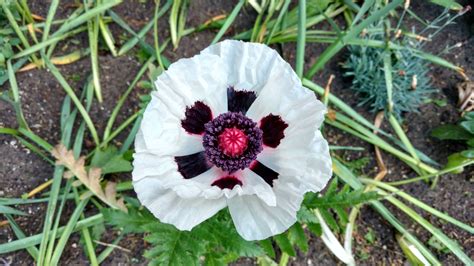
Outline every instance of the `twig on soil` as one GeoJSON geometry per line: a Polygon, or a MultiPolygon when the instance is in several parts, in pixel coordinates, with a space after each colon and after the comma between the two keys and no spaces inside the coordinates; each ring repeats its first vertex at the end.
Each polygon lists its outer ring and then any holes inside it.
{"type": "Polygon", "coordinates": [[[331,74],[328,80],[324,90],[324,95],[323,93],[322,99],[323,103],[327,106],[328,102],[328,99],[332,83],[335,77],[335,75],[333,74],[331,74]]]}
{"type": "Polygon", "coordinates": [[[123,251],[129,253],[131,253],[131,250],[124,248],[118,245],[102,242],[97,240],[92,240],[96,243],[103,246],[112,247],[123,251]]]}
{"type": "Polygon", "coordinates": [[[10,223],[6,220],[2,221],[0,221],[0,227],[8,225],[10,223]]]}
{"type": "Polygon", "coordinates": [[[26,195],[24,198],[30,198],[37,194],[38,193],[42,191],[51,185],[53,181],[53,179],[51,179],[43,183],[37,187],[32,190],[28,193],[26,195]]]}

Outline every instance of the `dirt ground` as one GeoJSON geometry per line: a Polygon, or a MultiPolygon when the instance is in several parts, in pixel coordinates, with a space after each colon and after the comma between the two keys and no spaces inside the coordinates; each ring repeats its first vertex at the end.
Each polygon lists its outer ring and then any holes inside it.
{"type": "MultiPolygon", "coordinates": [[[[439,89],[434,98],[447,100],[447,105],[443,107],[432,104],[423,105],[418,112],[406,115],[403,125],[414,145],[439,162],[445,164],[446,156],[460,148],[458,144],[439,141],[429,136],[430,130],[438,125],[455,122],[458,118],[455,85],[462,80],[456,73],[434,65],[431,73],[434,87],[439,89]]],[[[17,75],[26,119],[34,132],[53,144],[59,143],[59,113],[65,93],[51,74],[44,70],[33,70],[17,75]]],[[[0,134],[0,152],[3,156],[0,162],[0,197],[19,197],[52,177],[53,167],[26,149],[14,139],[0,134]]],[[[405,191],[434,207],[464,222],[472,224],[474,219],[472,194],[474,190],[473,180],[474,172],[472,168],[459,175],[447,175],[442,177],[436,188],[430,189],[428,184],[421,182],[404,186],[405,191]]],[[[359,218],[354,245],[359,265],[389,264],[402,265],[405,259],[395,239],[395,230],[368,207],[364,207],[359,218]],[[363,237],[371,229],[375,236],[375,243],[368,243],[363,237]]],[[[114,59],[109,53],[102,51],[99,58],[104,104],[94,104],[91,116],[101,133],[109,115],[119,97],[127,88],[141,66],[134,52],[114,59]]],[[[439,53],[445,46],[460,42],[464,45],[443,57],[465,68],[468,76],[474,79],[474,16],[472,12],[457,20],[457,25],[451,25],[438,36],[435,42],[428,45],[428,52],[439,53]]],[[[357,106],[357,99],[349,89],[350,81],[343,78],[340,65],[346,56],[344,50],[324,68],[313,80],[323,86],[331,73],[337,77],[332,86],[332,91],[352,106],[357,106]]],[[[143,235],[129,235],[118,244],[131,252],[116,250],[103,264],[110,265],[146,264],[146,260],[141,257],[144,247],[143,235]]],[[[196,26],[214,16],[230,12],[237,1],[199,1],[192,1],[187,19],[187,26],[196,26]]],[[[144,4],[135,0],[126,1],[114,10],[137,31],[153,16],[153,1],[148,1],[144,4]]],[[[168,48],[164,54],[172,61],[194,55],[209,45],[216,31],[203,31],[183,38],[177,51],[168,48]]],[[[291,265],[333,265],[339,263],[318,238],[312,238],[309,252],[291,260],[291,265]]],[[[374,158],[372,146],[334,129],[328,128],[326,133],[332,145],[348,145],[365,147],[364,152],[339,152],[340,157],[350,160],[365,157],[374,158]]],[[[17,221],[27,235],[41,232],[46,204],[35,204],[18,207],[31,215],[24,217],[18,217],[17,221]]],[[[474,257],[474,236],[449,224],[444,223],[419,210],[427,220],[438,226],[450,237],[455,238],[469,256],[474,257]]],[[[90,58],[86,57],[78,62],[59,68],[73,87],[79,91],[90,74],[90,58]]],[[[86,265],[87,259],[80,246],[79,236],[75,235],[70,239],[60,264],[86,265]]],[[[415,175],[404,164],[384,153],[385,162],[390,171],[387,180],[396,180],[415,175]]],[[[256,15],[250,8],[245,8],[240,14],[227,36],[251,27],[256,15]]],[[[87,34],[81,34],[62,43],[56,51],[59,56],[80,47],[87,47],[87,34]]],[[[146,93],[137,87],[128,99],[118,119],[119,123],[138,109],[138,95],[146,93]]],[[[0,101],[0,126],[17,127],[13,109],[4,102],[0,101]]],[[[430,235],[397,210],[386,204],[422,241],[427,242],[430,235]]],[[[0,257],[14,265],[32,265],[32,261],[26,251],[4,254],[0,257]]],[[[443,10],[417,1],[412,6],[420,17],[432,18],[443,10]]],[[[310,66],[327,46],[319,44],[306,44],[306,67],[310,66]]],[[[34,1],[28,1],[33,13],[46,17],[49,3],[34,1]]],[[[295,44],[286,44],[278,47],[287,61],[294,62],[295,44]]],[[[444,265],[457,265],[461,263],[453,256],[434,251],[444,265]]],[[[7,225],[0,228],[0,243],[15,240],[14,236],[7,225]]],[[[63,4],[59,7],[57,18],[64,18],[73,11],[71,5],[63,4]]],[[[372,178],[377,172],[376,164],[372,161],[364,170],[364,174],[372,178]]],[[[160,20],[159,28],[163,39],[168,35],[167,17],[160,20]]],[[[102,236],[101,241],[106,243],[115,239],[115,232],[108,230],[102,236]]],[[[357,107],[366,118],[373,120],[375,115],[357,107]]],[[[112,26],[113,34],[118,38],[123,32],[116,26],[112,26]]],[[[123,180],[130,179],[130,175],[119,175],[112,178],[123,180]]],[[[251,264],[251,260],[242,260],[237,264],[251,264]]],[[[0,90],[7,90],[9,85],[4,85],[0,90]]],[[[87,210],[91,215],[95,210],[87,210]]]]}

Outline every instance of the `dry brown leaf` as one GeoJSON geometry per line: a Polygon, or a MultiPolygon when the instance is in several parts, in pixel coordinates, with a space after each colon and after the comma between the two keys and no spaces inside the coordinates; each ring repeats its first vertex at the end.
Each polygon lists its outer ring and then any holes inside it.
{"type": "MultiPolygon", "coordinates": [[[[375,180],[379,181],[383,179],[386,175],[388,172],[383,160],[381,151],[380,150],[378,146],[374,145],[375,149],[376,158],[377,164],[379,168],[379,172],[374,179],[375,180]]],[[[376,128],[380,128],[381,125],[384,118],[384,112],[382,111],[377,114],[375,119],[374,124],[376,128]]],[[[378,130],[374,130],[373,132],[374,134],[378,134],[378,130]]]]}
{"type": "Polygon", "coordinates": [[[115,209],[119,209],[127,212],[127,209],[122,198],[116,199],[116,184],[113,182],[107,182],[104,191],[100,182],[101,174],[101,169],[92,167],[87,171],[85,167],[85,157],[80,157],[77,161],[74,156],[73,151],[69,150],[62,144],[57,144],[51,152],[51,153],[56,159],[56,165],[62,165],[69,169],[64,176],[66,178],[70,178],[74,176],[96,196],[109,206],[115,209]]]}
{"type": "Polygon", "coordinates": [[[472,81],[467,81],[460,83],[457,87],[458,91],[459,103],[460,109],[464,112],[468,112],[474,110],[474,82],[472,81]]]}
{"type": "Polygon", "coordinates": [[[335,110],[328,108],[328,111],[326,115],[328,119],[332,120],[330,121],[334,121],[336,120],[336,116],[337,114],[335,110]]]}

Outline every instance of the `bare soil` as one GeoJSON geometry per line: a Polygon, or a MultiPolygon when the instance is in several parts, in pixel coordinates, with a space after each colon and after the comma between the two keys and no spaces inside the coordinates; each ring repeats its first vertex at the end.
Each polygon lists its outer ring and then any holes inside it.
{"type": "MultiPolygon", "coordinates": [[[[460,144],[439,141],[428,135],[433,128],[443,124],[456,122],[459,116],[456,106],[457,99],[455,85],[462,80],[455,72],[433,65],[431,73],[434,86],[439,91],[432,97],[447,100],[447,106],[441,107],[431,103],[422,106],[418,113],[406,114],[403,126],[414,145],[439,162],[445,164],[447,156],[460,148],[460,144]]],[[[53,144],[60,142],[59,113],[65,93],[54,77],[46,70],[33,70],[17,75],[26,119],[34,132],[53,144]]],[[[0,134],[0,152],[3,156],[0,162],[0,197],[19,197],[51,178],[53,167],[21,145],[12,137],[0,134]]],[[[404,190],[432,206],[464,222],[473,224],[474,219],[472,195],[474,191],[473,177],[474,169],[470,168],[458,175],[447,175],[442,177],[438,185],[433,189],[423,182],[403,186],[404,190]]],[[[364,207],[358,219],[358,227],[355,233],[355,252],[359,264],[374,265],[386,264],[401,265],[405,263],[404,256],[395,239],[396,231],[374,211],[368,207],[364,207]],[[368,243],[363,237],[371,229],[375,235],[375,243],[368,243]]],[[[101,133],[117,100],[127,88],[141,66],[135,51],[116,59],[103,50],[99,57],[101,78],[104,100],[103,104],[94,104],[91,116],[101,133]]],[[[464,45],[444,57],[456,64],[464,67],[468,76],[474,79],[474,16],[473,11],[458,20],[456,25],[449,26],[436,40],[428,45],[427,52],[438,53],[448,45],[460,42],[464,45]]],[[[337,76],[332,86],[332,91],[352,106],[357,106],[358,100],[349,88],[350,81],[343,78],[340,66],[347,54],[343,51],[313,79],[323,86],[331,73],[337,76]]],[[[192,1],[187,19],[187,27],[196,26],[214,16],[230,12],[238,1],[210,1],[199,0],[192,1]]],[[[129,235],[118,244],[130,251],[117,250],[105,261],[103,265],[116,265],[147,264],[141,255],[145,248],[142,235],[129,235]]],[[[204,31],[184,37],[175,51],[168,48],[164,54],[172,61],[194,55],[209,45],[216,31],[204,31]]],[[[126,1],[114,10],[137,31],[153,17],[153,1],[144,2],[126,1]]],[[[331,265],[340,264],[334,256],[328,251],[319,238],[311,238],[310,251],[305,254],[299,252],[298,257],[290,261],[292,265],[331,265]]],[[[328,128],[326,134],[331,144],[358,146],[366,148],[364,152],[338,152],[339,156],[349,160],[365,157],[374,158],[373,147],[336,129],[328,128]]],[[[28,236],[41,232],[46,204],[36,204],[17,207],[31,215],[16,220],[28,236]]],[[[428,220],[439,227],[450,237],[454,238],[473,259],[474,256],[474,236],[449,224],[444,223],[422,211],[418,210],[428,220]]],[[[59,68],[72,86],[79,92],[91,72],[89,56],[75,63],[59,68]]],[[[87,265],[87,259],[81,248],[79,235],[75,235],[70,239],[60,264],[87,265]]],[[[384,154],[385,163],[390,170],[386,180],[398,180],[415,175],[408,167],[388,154],[384,154]]],[[[256,15],[251,8],[245,7],[226,36],[231,36],[235,33],[251,27],[256,15]]],[[[64,41],[55,52],[60,56],[79,47],[88,47],[87,34],[79,34],[71,40],[64,41]]],[[[138,95],[146,93],[137,87],[129,97],[117,122],[122,121],[138,109],[138,95]]],[[[16,128],[16,122],[13,110],[7,103],[0,101],[0,126],[16,128]]],[[[394,214],[404,222],[413,233],[426,243],[431,235],[419,227],[413,224],[409,218],[387,204],[394,214]]],[[[25,250],[0,256],[12,265],[33,265],[32,260],[25,250]]],[[[414,10],[422,17],[431,19],[443,10],[434,6],[412,0],[414,10]]],[[[307,43],[306,54],[306,64],[307,68],[317,59],[327,45],[307,43]]],[[[48,1],[28,1],[32,12],[45,17],[49,7],[48,1]]],[[[295,44],[285,44],[277,47],[288,62],[294,62],[295,44]]],[[[59,8],[57,18],[66,18],[73,10],[73,1],[66,1],[59,8]]],[[[461,263],[452,255],[433,251],[445,265],[458,265],[461,263]]],[[[0,243],[14,240],[15,236],[8,226],[0,226],[0,243]]],[[[161,18],[159,28],[163,38],[169,35],[167,18],[161,18]]],[[[364,170],[364,174],[370,177],[374,176],[378,170],[374,160],[364,170]]],[[[101,239],[105,243],[111,242],[116,236],[113,230],[106,230],[101,239]]],[[[373,120],[375,115],[360,107],[355,108],[368,119],[373,120]]],[[[116,39],[124,33],[116,26],[111,26],[116,39]]],[[[123,180],[131,179],[129,174],[113,177],[123,180]]],[[[250,260],[241,260],[238,264],[244,265],[254,263],[250,260]]],[[[73,210],[73,206],[68,206],[66,214],[73,210]]],[[[85,213],[92,214],[96,210],[90,209],[85,213]]],[[[8,83],[0,89],[8,90],[8,83]]],[[[147,38],[152,43],[151,35],[147,38]]]]}

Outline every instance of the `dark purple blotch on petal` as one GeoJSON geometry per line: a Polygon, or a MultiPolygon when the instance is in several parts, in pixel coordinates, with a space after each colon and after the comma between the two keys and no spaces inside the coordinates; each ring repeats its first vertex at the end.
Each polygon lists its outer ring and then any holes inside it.
{"type": "Polygon", "coordinates": [[[240,112],[244,114],[245,114],[256,98],[256,96],[255,92],[243,90],[237,91],[232,87],[227,88],[228,110],[228,111],[233,112],[240,112]]]}
{"type": "Polygon", "coordinates": [[[205,129],[204,125],[208,122],[212,120],[212,112],[209,106],[204,103],[200,101],[196,101],[192,107],[186,107],[185,115],[185,119],[181,120],[181,125],[188,133],[195,134],[200,134],[204,133],[205,129]]]}
{"type": "Polygon", "coordinates": [[[237,185],[238,185],[242,186],[242,182],[237,178],[234,176],[227,176],[220,178],[212,183],[212,186],[216,186],[222,189],[228,188],[226,189],[232,189],[237,185]]]}
{"type": "Polygon", "coordinates": [[[178,170],[185,179],[189,179],[197,176],[203,173],[211,168],[212,166],[207,160],[204,152],[200,152],[192,154],[183,156],[176,156],[175,161],[178,167],[178,170]]]}
{"type": "Polygon", "coordinates": [[[273,180],[277,179],[279,175],[279,174],[266,166],[258,161],[254,161],[250,167],[250,171],[251,170],[258,175],[268,184],[273,187],[273,180]]]}
{"type": "Polygon", "coordinates": [[[260,124],[260,128],[263,132],[263,144],[267,146],[272,148],[276,148],[280,144],[281,140],[285,137],[284,131],[289,125],[284,121],[283,121],[281,117],[277,115],[269,114],[269,115],[261,119],[260,124]]]}

